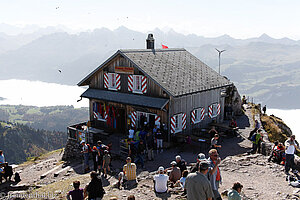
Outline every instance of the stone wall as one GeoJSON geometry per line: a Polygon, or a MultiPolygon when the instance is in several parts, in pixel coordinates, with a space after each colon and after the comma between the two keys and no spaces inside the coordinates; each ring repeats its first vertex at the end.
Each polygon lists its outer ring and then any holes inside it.
{"type": "Polygon", "coordinates": [[[68,138],[65,148],[64,153],[62,159],[63,160],[65,161],[82,159],[82,156],[81,149],[80,145],[76,139],[68,138]]]}

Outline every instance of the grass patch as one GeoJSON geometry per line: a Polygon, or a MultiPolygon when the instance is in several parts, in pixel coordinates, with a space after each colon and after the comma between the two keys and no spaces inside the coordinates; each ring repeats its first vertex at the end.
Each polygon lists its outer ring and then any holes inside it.
{"type": "Polygon", "coordinates": [[[283,131],[278,125],[279,123],[284,124],[284,122],[280,119],[276,117],[272,116],[262,115],[261,117],[261,121],[263,126],[265,130],[268,134],[269,140],[272,142],[278,141],[284,143],[287,138],[288,140],[288,133],[283,131]]]}
{"type": "Polygon", "coordinates": [[[39,111],[41,110],[37,107],[34,108],[31,108],[27,110],[26,114],[33,114],[42,115],[43,113],[39,111]]]}

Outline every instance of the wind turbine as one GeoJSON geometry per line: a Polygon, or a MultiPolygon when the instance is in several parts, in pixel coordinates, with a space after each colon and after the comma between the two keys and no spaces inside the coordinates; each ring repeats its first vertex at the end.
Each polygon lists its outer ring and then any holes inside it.
{"type": "Polygon", "coordinates": [[[220,73],[220,61],[221,53],[227,50],[219,50],[216,48],[214,48],[218,51],[219,57],[219,75],[220,73]]]}

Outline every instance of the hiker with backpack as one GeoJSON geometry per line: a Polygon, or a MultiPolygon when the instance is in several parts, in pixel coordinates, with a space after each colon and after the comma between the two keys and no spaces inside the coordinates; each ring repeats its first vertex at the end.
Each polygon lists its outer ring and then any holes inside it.
{"type": "Polygon", "coordinates": [[[299,144],[298,143],[295,139],[295,135],[291,135],[289,139],[285,141],[285,145],[286,149],[285,151],[286,155],[285,170],[285,172],[288,176],[289,174],[290,168],[292,168],[293,172],[293,173],[297,173],[296,166],[294,162],[294,155],[296,151],[297,148],[299,148],[299,144]]]}
{"type": "Polygon", "coordinates": [[[248,139],[250,139],[250,141],[252,137],[254,133],[255,133],[260,129],[260,125],[258,121],[259,120],[255,120],[255,127],[250,133],[248,139]]]}
{"type": "Polygon", "coordinates": [[[103,160],[104,152],[107,148],[102,142],[100,139],[97,143],[98,157],[98,166],[99,174],[101,174],[103,164],[103,160]]]}
{"type": "Polygon", "coordinates": [[[260,128],[257,132],[258,133],[254,133],[250,139],[252,142],[252,149],[249,153],[255,154],[257,152],[257,148],[259,153],[260,149],[260,145],[263,140],[263,136],[262,131],[260,128]]]}

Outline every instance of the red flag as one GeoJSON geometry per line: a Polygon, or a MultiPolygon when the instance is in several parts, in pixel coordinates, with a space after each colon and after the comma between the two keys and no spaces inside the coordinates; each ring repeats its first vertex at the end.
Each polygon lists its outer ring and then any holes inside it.
{"type": "Polygon", "coordinates": [[[167,49],[168,47],[169,46],[163,45],[162,44],[162,49],[167,49]]]}

